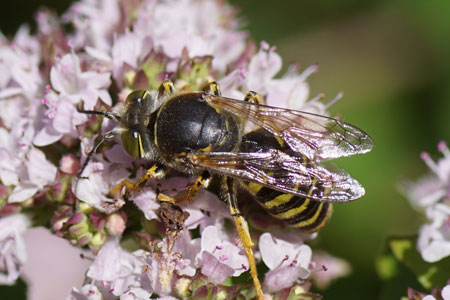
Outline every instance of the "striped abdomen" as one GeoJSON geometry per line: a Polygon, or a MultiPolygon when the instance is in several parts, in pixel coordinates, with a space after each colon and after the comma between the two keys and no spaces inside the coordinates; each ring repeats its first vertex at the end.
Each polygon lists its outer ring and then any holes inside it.
{"type": "MultiPolygon", "coordinates": [[[[283,221],[287,226],[298,228],[308,232],[313,232],[318,230],[325,225],[332,212],[332,204],[328,202],[322,202],[302,197],[284,193],[256,183],[246,182],[244,184],[248,190],[262,207],[272,216],[283,221]]],[[[262,129],[248,133],[243,136],[239,151],[246,152],[264,152],[270,149],[277,149],[282,151],[291,155],[295,155],[290,148],[283,144],[283,141],[278,139],[268,132],[262,129]]],[[[314,197],[322,197],[327,194],[327,190],[319,183],[315,181],[309,187],[299,187],[304,193],[314,197]]],[[[304,158],[305,164],[313,164],[313,162],[304,158]]]]}
{"type": "MultiPolygon", "coordinates": [[[[281,220],[288,226],[298,228],[308,232],[313,232],[318,230],[325,225],[332,212],[332,204],[328,202],[321,202],[285,193],[271,189],[255,183],[246,183],[248,190],[262,207],[272,216],[281,220]]],[[[315,191],[309,194],[313,197],[315,192],[320,190],[313,187],[309,187],[309,191],[315,191]]]]}

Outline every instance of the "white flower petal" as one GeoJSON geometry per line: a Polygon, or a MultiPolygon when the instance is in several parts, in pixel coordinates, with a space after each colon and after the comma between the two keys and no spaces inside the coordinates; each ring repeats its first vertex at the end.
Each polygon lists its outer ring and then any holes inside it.
{"type": "Polygon", "coordinates": [[[27,259],[27,255],[24,241],[22,236],[25,230],[30,226],[31,222],[27,216],[23,214],[17,214],[0,218],[0,268],[3,272],[0,272],[0,284],[13,284],[19,276],[20,269],[27,259]]]}
{"type": "Polygon", "coordinates": [[[225,279],[234,274],[234,270],[230,267],[222,262],[217,258],[213,255],[207,252],[203,252],[202,257],[202,263],[201,272],[208,277],[208,281],[214,284],[221,284],[225,279]]]}
{"type": "Polygon", "coordinates": [[[266,273],[264,281],[264,288],[268,291],[272,293],[277,292],[292,285],[294,281],[301,277],[301,269],[299,268],[289,266],[285,266],[279,269],[271,270],[266,273]]]}
{"type": "Polygon", "coordinates": [[[132,254],[122,249],[119,245],[117,240],[109,240],[102,246],[93,263],[88,269],[87,276],[95,280],[104,281],[112,281],[122,277],[130,276],[134,271],[136,260],[132,254]]]}
{"type": "Polygon", "coordinates": [[[22,181],[22,182],[15,186],[11,194],[8,199],[9,204],[10,203],[15,203],[22,202],[30,198],[38,192],[39,188],[34,183],[22,181]]]}
{"type": "Polygon", "coordinates": [[[422,250],[421,254],[423,259],[428,262],[436,262],[450,255],[450,241],[442,240],[433,240],[428,246],[423,249],[422,250]]]}
{"type": "Polygon", "coordinates": [[[450,300],[450,285],[446,285],[442,290],[441,294],[443,299],[446,300],[450,300]]]}
{"type": "Polygon", "coordinates": [[[148,291],[141,288],[133,288],[131,289],[120,296],[120,300],[148,300],[152,294],[152,293],[148,291]]]}
{"type": "Polygon", "coordinates": [[[32,148],[29,153],[29,161],[27,167],[30,181],[36,185],[41,188],[45,185],[52,183],[55,180],[57,169],[54,165],[47,160],[44,153],[40,149],[32,148]]]}
{"type": "Polygon", "coordinates": [[[41,147],[49,145],[54,143],[60,139],[63,135],[63,133],[59,132],[58,131],[54,129],[52,122],[48,122],[48,124],[39,131],[36,135],[33,140],[33,144],[36,146],[41,147]]]}
{"type": "Polygon", "coordinates": [[[151,189],[146,189],[145,191],[138,194],[138,195],[134,196],[132,200],[136,205],[144,214],[144,215],[147,220],[158,219],[157,210],[158,210],[160,205],[159,204],[156,200],[156,193],[151,189]]]}
{"type": "Polygon", "coordinates": [[[298,265],[304,268],[307,268],[311,259],[312,253],[311,248],[308,246],[301,243],[303,242],[296,243],[292,243],[282,239],[272,236],[272,234],[267,232],[260,236],[259,244],[259,248],[261,253],[261,256],[265,264],[272,270],[279,267],[289,265],[295,260],[298,264],[298,265]]]}

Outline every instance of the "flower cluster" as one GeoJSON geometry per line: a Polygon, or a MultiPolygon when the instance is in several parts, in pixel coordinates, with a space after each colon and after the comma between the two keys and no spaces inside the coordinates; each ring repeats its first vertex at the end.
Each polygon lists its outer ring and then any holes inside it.
{"type": "Polygon", "coordinates": [[[423,224],[419,232],[417,247],[421,254],[423,259],[428,262],[436,262],[450,255],[450,152],[445,142],[441,141],[438,145],[438,150],[442,153],[443,157],[436,162],[431,159],[429,153],[422,153],[421,157],[429,167],[432,173],[420,179],[417,183],[411,184],[407,189],[407,194],[414,207],[425,211],[429,223],[423,224]]]}
{"type": "Polygon", "coordinates": [[[430,294],[427,295],[411,288],[408,288],[408,298],[406,299],[413,300],[419,299],[424,300],[437,300],[444,299],[442,300],[450,299],[450,286],[449,284],[445,285],[442,289],[438,288],[433,289],[430,294]]]}
{"type": "MultiPolygon", "coordinates": [[[[327,105],[322,104],[317,96],[307,102],[309,91],[305,79],[318,68],[314,65],[300,73],[295,65],[279,78],[275,78],[282,66],[281,58],[272,47],[263,42],[258,49],[239,28],[235,10],[221,1],[164,0],[157,1],[84,0],[75,4],[60,19],[47,11],[36,14],[38,32],[32,36],[26,26],[21,28],[11,41],[0,35],[0,242],[1,284],[12,284],[20,275],[20,268],[27,258],[21,235],[30,226],[46,225],[58,236],[69,240],[72,245],[90,249],[96,256],[86,275],[85,285],[80,289],[74,288],[67,299],[146,299],[155,294],[171,300],[175,296],[194,299],[212,295],[231,298],[237,295],[253,295],[247,284],[233,283],[230,278],[239,277],[249,269],[249,262],[232,227],[228,209],[218,196],[208,191],[201,191],[195,202],[183,205],[182,209],[188,213],[182,232],[165,231],[158,217],[160,205],[156,196],[156,187],[165,194],[181,191],[192,183],[192,178],[175,176],[149,183],[147,187],[125,200],[111,195],[110,190],[125,179],[134,180],[146,171],[147,162],[135,162],[126,155],[119,143],[107,145],[95,154],[83,172],[84,179],[76,176],[97,138],[114,126],[113,122],[81,113],[76,109],[121,111],[126,96],[134,89],[156,90],[165,79],[173,80],[176,88],[196,90],[212,79],[219,82],[224,96],[242,99],[248,89],[258,91],[269,105],[295,108],[326,115],[327,105]],[[71,34],[64,31],[64,24],[72,24],[71,34]],[[40,213],[39,223],[32,217],[40,213]]],[[[312,269],[312,250],[303,243],[305,236],[281,232],[260,235],[256,255],[268,268],[263,285],[267,293],[282,293],[287,297],[291,288],[297,294],[308,293],[302,279],[308,278],[312,269]]]]}

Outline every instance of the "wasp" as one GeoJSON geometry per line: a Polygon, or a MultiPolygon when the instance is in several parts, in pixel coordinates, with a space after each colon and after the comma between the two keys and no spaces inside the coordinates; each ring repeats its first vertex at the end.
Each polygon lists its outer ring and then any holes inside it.
{"type": "Polygon", "coordinates": [[[222,97],[219,85],[212,81],[199,91],[176,91],[171,81],[164,81],[156,94],[142,89],[130,93],[125,102],[123,113],[79,110],[83,113],[103,115],[117,122],[118,126],[104,135],[90,152],[80,172],[80,177],[92,155],[104,141],[120,136],[123,148],[131,157],[156,162],[135,184],[126,179],[112,190],[113,194],[125,187],[130,190],[137,189],[151,179],[163,178],[167,169],[174,169],[184,173],[198,176],[194,184],[188,188],[182,200],[163,195],[158,195],[158,200],[172,202],[192,200],[201,188],[207,188],[213,174],[221,177],[223,197],[228,206],[238,234],[249,259],[250,271],[259,300],[264,298],[257,274],[251,239],[247,223],[239,210],[236,192],[238,187],[246,189],[269,214],[290,226],[309,232],[318,231],[326,222],[332,213],[332,203],[348,202],[363,196],[365,192],[363,187],[347,173],[334,167],[328,167],[326,161],[335,158],[365,153],[371,150],[374,144],[372,139],[361,129],[340,120],[307,112],[292,110],[264,105],[262,97],[256,92],[247,92],[244,101],[222,97]]]}

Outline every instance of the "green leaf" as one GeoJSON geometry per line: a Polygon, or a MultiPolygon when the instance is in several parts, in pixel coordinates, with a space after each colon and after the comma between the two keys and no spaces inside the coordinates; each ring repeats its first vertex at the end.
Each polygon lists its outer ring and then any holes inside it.
{"type": "Polygon", "coordinates": [[[0,291],[1,299],[8,299],[23,300],[27,299],[27,283],[23,280],[20,277],[13,286],[8,286],[0,285],[0,291]]]}
{"type": "Polygon", "coordinates": [[[389,280],[397,276],[399,272],[399,263],[398,261],[392,253],[388,253],[386,254],[381,256],[377,258],[375,266],[378,274],[381,279],[385,280],[389,280]]]}
{"type": "Polygon", "coordinates": [[[389,246],[395,258],[403,264],[416,275],[417,279],[424,288],[430,289],[436,286],[444,286],[449,277],[450,263],[450,258],[444,259],[438,262],[432,263],[425,262],[422,258],[420,254],[416,249],[416,237],[410,237],[408,238],[403,238],[391,239],[389,242],[389,246]]]}

